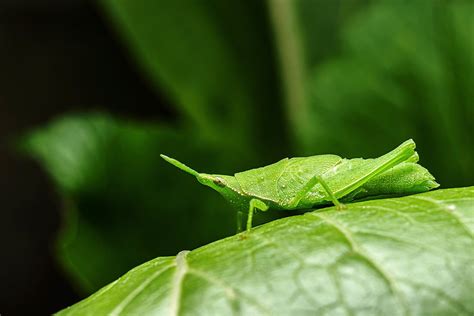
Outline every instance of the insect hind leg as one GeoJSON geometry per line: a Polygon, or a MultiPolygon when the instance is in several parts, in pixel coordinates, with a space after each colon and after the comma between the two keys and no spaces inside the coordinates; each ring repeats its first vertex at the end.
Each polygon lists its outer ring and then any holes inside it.
{"type": "Polygon", "coordinates": [[[295,208],[301,200],[313,187],[319,183],[320,183],[325,191],[329,198],[333,203],[336,207],[336,209],[340,210],[345,208],[345,205],[339,202],[335,195],[321,176],[314,176],[309,180],[295,196],[290,204],[292,208],[295,208]]]}
{"type": "Polygon", "coordinates": [[[327,184],[322,178],[321,176],[316,176],[317,179],[319,183],[321,183],[322,186],[326,192],[333,203],[336,207],[336,209],[341,210],[346,208],[344,204],[340,203],[339,201],[334,194],[327,184]]]}

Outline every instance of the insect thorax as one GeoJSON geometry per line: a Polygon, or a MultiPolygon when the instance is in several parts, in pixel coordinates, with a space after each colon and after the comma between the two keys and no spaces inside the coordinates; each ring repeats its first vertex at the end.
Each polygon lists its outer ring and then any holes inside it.
{"type": "MultiPolygon", "coordinates": [[[[235,174],[235,177],[243,193],[249,196],[261,199],[273,205],[272,208],[283,209],[289,209],[291,202],[295,196],[308,181],[315,176],[323,174],[329,171],[342,161],[341,157],[334,155],[318,155],[318,156],[291,158],[291,159],[286,158],[278,162],[271,165],[235,174]]],[[[314,193],[314,197],[315,201],[320,201],[324,194],[318,194],[318,188],[316,187],[314,193]]]]}

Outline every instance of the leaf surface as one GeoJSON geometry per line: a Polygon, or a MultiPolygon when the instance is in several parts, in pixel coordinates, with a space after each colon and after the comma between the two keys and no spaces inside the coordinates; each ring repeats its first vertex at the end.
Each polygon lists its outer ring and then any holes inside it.
{"type": "Polygon", "coordinates": [[[472,34],[474,29],[474,2],[459,0],[444,2],[420,0],[416,1],[382,1],[370,2],[342,22],[340,52],[311,70],[307,84],[310,127],[307,131],[305,154],[316,152],[336,152],[343,156],[371,156],[374,152],[384,152],[399,143],[400,139],[413,138],[418,145],[422,165],[426,166],[442,184],[449,186],[463,186],[472,184],[474,171],[472,162],[474,158],[473,99],[474,69],[473,57],[474,37],[466,34],[472,34]]]}
{"type": "Polygon", "coordinates": [[[368,201],[350,204],[346,210],[338,211],[331,207],[271,222],[254,229],[247,238],[237,235],[210,244],[192,251],[181,251],[177,257],[160,257],[137,267],[90,297],[58,313],[62,315],[196,315],[295,315],[472,315],[474,311],[474,264],[474,187],[439,190],[400,198],[368,201]]]}
{"type": "Polygon", "coordinates": [[[277,95],[273,92],[276,84],[271,40],[266,19],[265,3],[251,0],[212,0],[204,2],[184,1],[149,0],[126,1],[122,0],[103,0],[98,2],[100,6],[115,25],[119,35],[126,44],[138,64],[154,85],[155,89],[167,94],[187,122],[191,122],[198,132],[222,145],[231,145],[242,150],[248,150],[247,155],[252,155],[262,141],[279,143],[283,132],[270,128],[283,120],[279,113],[277,95]],[[268,120],[267,111],[274,111],[273,120],[268,120]]]}

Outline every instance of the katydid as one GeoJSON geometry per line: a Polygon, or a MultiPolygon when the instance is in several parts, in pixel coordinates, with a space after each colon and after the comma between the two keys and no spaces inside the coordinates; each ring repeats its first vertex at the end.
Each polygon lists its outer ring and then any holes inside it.
{"type": "Polygon", "coordinates": [[[247,231],[251,230],[253,214],[257,209],[261,211],[272,210],[299,210],[312,208],[333,203],[338,209],[345,208],[343,203],[365,198],[375,198],[384,196],[413,194],[430,190],[439,186],[429,171],[417,163],[419,157],[415,150],[415,143],[411,139],[406,141],[390,152],[378,158],[372,159],[346,159],[336,155],[327,154],[307,157],[285,158],[273,164],[263,167],[237,173],[232,176],[227,175],[199,173],[182,163],[172,158],[162,155],[163,159],[182,170],[196,177],[199,182],[216,190],[236,208],[239,220],[243,213],[247,212],[247,231]]]}

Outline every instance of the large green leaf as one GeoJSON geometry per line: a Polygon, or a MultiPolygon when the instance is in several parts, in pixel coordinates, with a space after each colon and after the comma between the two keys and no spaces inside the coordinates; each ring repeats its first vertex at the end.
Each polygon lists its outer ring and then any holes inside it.
{"type": "Polygon", "coordinates": [[[90,297],[63,311],[59,315],[259,315],[472,315],[474,311],[474,209],[474,187],[441,190],[399,198],[369,201],[349,204],[347,210],[339,211],[332,207],[271,222],[251,231],[248,236],[238,235],[221,240],[189,252],[180,252],[177,257],[161,257],[139,266],[90,297]]]}
{"type": "Polygon", "coordinates": [[[440,183],[450,186],[468,185],[472,183],[474,151],[474,131],[472,121],[474,106],[473,102],[474,68],[473,56],[474,52],[474,2],[459,0],[444,2],[426,0],[402,1],[375,1],[343,22],[341,34],[341,54],[318,67],[307,70],[313,74],[307,85],[310,126],[306,134],[305,153],[334,151],[344,155],[359,156],[370,156],[376,151],[384,152],[401,139],[411,137],[416,140],[423,164],[435,174],[440,183]]]}
{"type": "Polygon", "coordinates": [[[108,283],[139,263],[159,255],[170,255],[183,248],[194,248],[235,232],[235,222],[233,210],[219,196],[195,183],[193,179],[174,170],[158,156],[161,152],[192,160],[191,164],[198,170],[230,172],[230,167],[239,168],[243,160],[235,155],[226,155],[224,151],[208,145],[201,139],[165,126],[146,125],[115,119],[106,115],[90,114],[63,118],[29,135],[23,144],[30,154],[37,158],[52,177],[60,194],[64,198],[65,224],[58,243],[58,251],[61,262],[79,285],[89,293],[108,283]]]}
{"type": "MultiPolygon", "coordinates": [[[[206,137],[226,145],[231,145],[241,150],[248,150],[247,155],[253,155],[259,144],[264,141],[268,143],[277,142],[281,146],[280,140],[283,134],[283,130],[270,127],[283,124],[278,105],[278,95],[274,93],[276,84],[272,49],[264,2],[249,0],[170,1],[166,0],[100,0],[99,3],[116,28],[121,38],[127,45],[134,58],[154,84],[154,88],[168,95],[187,122],[191,122],[195,128],[194,133],[201,133],[206,137]]],[[[263,154],[266,154],[279,146],[268,146],[263,154]]]]}

